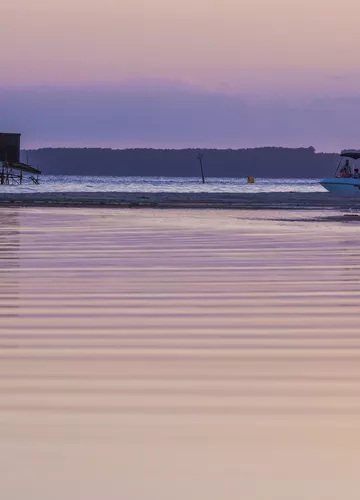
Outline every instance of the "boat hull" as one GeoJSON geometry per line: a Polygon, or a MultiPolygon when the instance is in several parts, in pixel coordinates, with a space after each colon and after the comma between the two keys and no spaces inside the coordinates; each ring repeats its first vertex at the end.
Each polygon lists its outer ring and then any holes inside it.
{"type": "Polygon", "coordinates": [[[320,184],[328,191],[332,193],[343,194],[347,194],[351,195],[358,194],[360,195],[360,179],[350,178],[337,178],[326,178],[320,180],[320,184]]]}

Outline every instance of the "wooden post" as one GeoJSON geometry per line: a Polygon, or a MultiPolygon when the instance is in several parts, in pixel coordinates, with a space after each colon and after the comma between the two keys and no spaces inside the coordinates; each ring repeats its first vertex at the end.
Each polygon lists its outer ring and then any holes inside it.
{"type": "Polygon", "coordinates": [[[199,160],[201,171],[203,185],[205,182],[205,180],[203,168],[203,164],[202,159],[203,161],[204,154],[200,153],[198,153],[197,158],[199,160]]]}

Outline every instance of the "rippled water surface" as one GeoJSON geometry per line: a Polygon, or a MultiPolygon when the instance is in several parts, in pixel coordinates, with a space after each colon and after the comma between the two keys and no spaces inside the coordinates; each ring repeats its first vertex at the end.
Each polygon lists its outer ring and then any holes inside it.
{"type": "Polygon", "coordinates": [[[358,466],[360,446],[360,259],[360,234],[357,219],[306,214],[201,210],[7,209],[0,210],[0,498],[6,500],[123,500],[314,499],[357,499],[360,485],[358,466]]]}
{"type": "Polygon", "coordinates": [[[251,192],[324,192],[325,190],[319,183],[319,179],[271,179],[257,178],[255,184],[248,184],[246,178],[208,178],[203,185],[200,178],[150,177],[126,177],[94,176],[45,176],[40,177],[40,185],[33,185],[28,180],[20,186],[2,186],[2,192],[18,192],[106,192],[162,192],[197,193],[208,192],[212,193],[227,192],[234,193],[251,192]]]}

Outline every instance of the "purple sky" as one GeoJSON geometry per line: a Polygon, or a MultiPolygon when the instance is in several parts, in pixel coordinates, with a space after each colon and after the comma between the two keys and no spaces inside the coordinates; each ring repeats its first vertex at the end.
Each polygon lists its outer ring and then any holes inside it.
{"type": "Polygon", "coordinates": [[[360,37],[348,19],[360,18],[360,3],[356,0],[241,0],[115,0],[31,0],[14,0],[0,3],[1,19],[16,19],[16,23],[4,23],[0,32],[1,51],[0,56],[0,130],[23,131],[23,147],[78,145],[124,147],[140,146],[167,147],[206,146],[223,147],[248,147],[266,145],[302,146],[312,144],[319,150],[336,151],[342,147],[359,147],[357,130],[360,72],[356,66],[360,49],[360,37]]]}
{"type": "Polygon", "coordinates": [[[0,129],[14,131],[20,130],[23,134],[23,148],[50,146],[152,147],[204,147],[235,148],[274,145],[295,147],[313,145],[320,151],[338,151],[342,147],[359,147],[360,98],[321,98],[296,101],[287,99],[259,100],[245,96],[203,91],[195,88],[170,85],[147,85],[129,86],[85,87],[55,89],[51,87],[46,88],[8,89],[0,91],[0,129]]]}

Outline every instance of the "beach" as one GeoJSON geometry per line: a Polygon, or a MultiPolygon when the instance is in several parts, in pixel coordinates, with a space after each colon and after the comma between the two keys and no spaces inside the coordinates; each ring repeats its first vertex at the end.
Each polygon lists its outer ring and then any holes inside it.
{"type": "Polygon", "coordinates": [[[16,205],[26,207],[43,207],[47,206],[60,207],[105,207],[144,208],[175,208],[238,209],[245,210],[260,209],[267,210],[271,209],[296,210],[337,210],[360,209],[360,196],[346,196],[336,195],[325,192],[267,192],[245,193],[221,193],[141,192],[62,192],[47,193],[39,192],[26,192],[0,193],[0,206],[16,205]]]}
{"type": "Polygon", "coordinates": [[[88,500],[130,498],[146,500],[244,498],[248,500],[317,498],[322,499],[358,499],[359,399],[360,366],[359,362],[360,238],[357,225],[343,219],[339,210],[196,210],[172,210],[83,207],[29,207],[23,206],[0,206],[0,448],[1,490],[3,498],[54,500],[88,500]]]}

